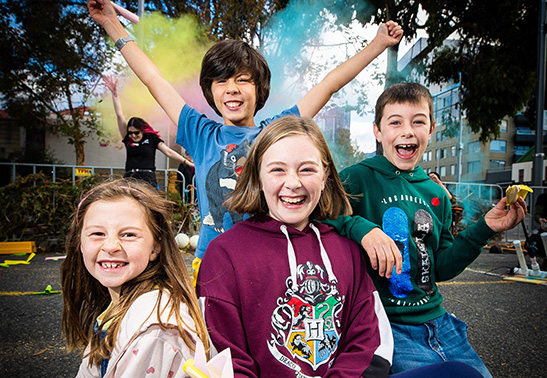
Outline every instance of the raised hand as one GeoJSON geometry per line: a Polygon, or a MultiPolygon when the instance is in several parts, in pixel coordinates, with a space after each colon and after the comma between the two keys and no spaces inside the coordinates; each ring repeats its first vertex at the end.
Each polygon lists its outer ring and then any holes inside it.
{"type": "Polygon", "coordinates": [[[393,21],[389,21],[381,24],[378,30],[376,37],[377,38],[383,41],[384,44],[388,47],[394,46],[401,41],[403,34],[403,30],[401,26],[397,22],[393,21]]]}

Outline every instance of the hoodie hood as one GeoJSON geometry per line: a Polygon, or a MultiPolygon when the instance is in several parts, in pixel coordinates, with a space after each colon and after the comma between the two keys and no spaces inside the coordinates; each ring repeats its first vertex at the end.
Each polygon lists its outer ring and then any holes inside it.
{"type": "Polygon", "coordinates": [[[391,178],[400,177],[404,179],[409,182],[418,182],[427,180],[431,179],[424,171],[420,165],[411,170],[400,170],[388,160],[385,156],[381,155],[377,155],[372,158],[366,159],[358,163],[372,170],[379,172],[387,178],[391,178]]]}
{"type": "Polygon", "coordinates": [[[321,234],[332,231],[332,228],[324,224],[311,222],[301,231],[286,225],[266,215],[260,215],[250,218],[249,225],[270,233],[277,234],[281,237],[285,237],[287,241],[287,256],[291,277],[291,286],[294,292],[298,291],[297,278],[297,261],[295,251],[292,243],[291,238],[305,237],[312,234],[317,238],[319,245],[321,258],[327,272],[329,282],[334,284],[338,281],[332,269],[332,265],[321,239],[321,234]]]}

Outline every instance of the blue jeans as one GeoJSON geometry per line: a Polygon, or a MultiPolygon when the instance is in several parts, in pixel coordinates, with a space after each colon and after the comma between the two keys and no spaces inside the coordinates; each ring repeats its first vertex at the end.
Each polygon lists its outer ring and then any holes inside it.
{"type": "Polygon", "coordinates": [[[445,361],[460,361],[473,367],[485,378],[492,378],[492,376],[478,355],[469,344],[467,337],[467,324],[446,312],[444,315],[420,325],[404,325],[391,323],[394,340],[394,352],[391,373],[393,374],[427,365],[445,361]]]}
{"type": "Polygon", "coordinates": [[[470,366],[460,362],[454,361],[448,361],[425,366],[389,376],[391,378],[465,378],[482,378],[482,375],[477,370],[470,366]]]}

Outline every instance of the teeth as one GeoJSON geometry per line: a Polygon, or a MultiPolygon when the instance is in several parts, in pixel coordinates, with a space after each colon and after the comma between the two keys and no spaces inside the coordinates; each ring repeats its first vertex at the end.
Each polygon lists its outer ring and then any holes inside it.
{"type": "Polygon", "coordinates": [[[235,108],[241,105],[243,103],[239,102],[228,102],[227,101],[226,106],[230,108],[235,108]]]}
{"type": "Polygon", "coordinates": [[[296,204],[300,203],[304,201],[304,198],[291,198],[283,197],[281,198],[282,202],[283,202],[291,204],[296,204]]]}
{"type": "Polygon", "coordinates": [[[401,148],[407,149],[414,148],[415,148],[415,145],[413,144],[409,144],[407,145],[399,145],[396,147],[401,148]]]}
{"type": "Polygon", "coordinates": [[[103,268],[108,269],[112,269],[120,267],[126,264],[120,263],[114,263],[106,262],[102,262],[101,265],[103,268]]]}

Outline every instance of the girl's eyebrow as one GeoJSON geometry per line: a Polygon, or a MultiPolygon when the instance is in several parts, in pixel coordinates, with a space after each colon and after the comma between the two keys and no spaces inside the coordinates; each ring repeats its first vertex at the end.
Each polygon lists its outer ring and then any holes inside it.
{"type": "MultiPolygon", "coordinates": [[[[314,160],[306,160],[299,162],[299,165],[311,164],[312,165],[319,166],[320,164],[314,160]]],[[[282,161],[271,161],[270,163],[266,164],[266,166],[275,165],[273,164],[287,165],[287,163],[282,161]]]]}

